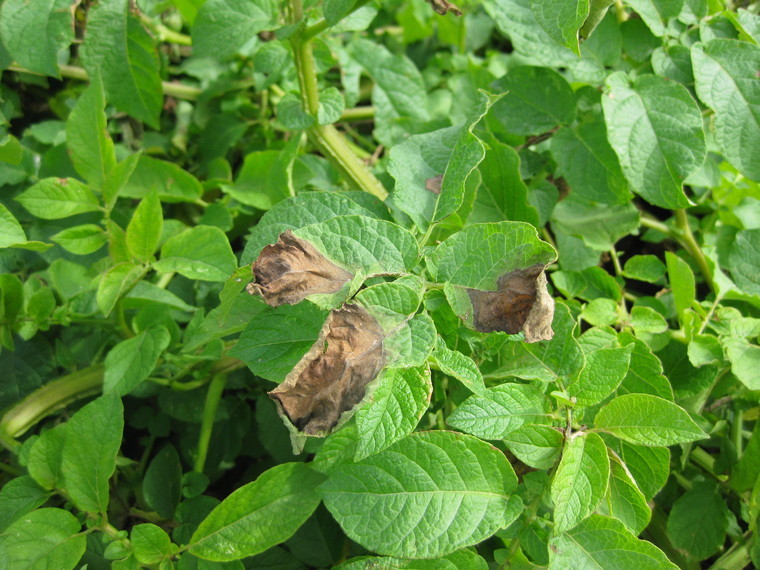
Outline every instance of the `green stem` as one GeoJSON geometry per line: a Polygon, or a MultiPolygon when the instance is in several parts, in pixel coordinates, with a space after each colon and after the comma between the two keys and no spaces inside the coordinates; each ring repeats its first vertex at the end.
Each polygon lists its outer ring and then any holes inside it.
{"type": "Polygon", "coordinates": [[[360,106],[347,109],[344,110],[340,118],[340,122],[374,120],[375,112],[375,106],[360,106]]]}
{"type": "Polygon", "coordinates": [[[203,473],[216,415],[223,391],[227,382],[227,374],[217,374],[213,378],[208,388],[206,396],[198,443],[197,453],[194,464],[194,472],[203,473]]]}
{"type": "Polygon", "coordinates": [[[749,552],[746,545],[746,541],[751,537],[751,532],[745,535],[745,543],[735,543],[707,569],[710,570],[740,570],[749,566],[752,562],[749,552]]]}
{"type": "Polygon", "coordinates": [[[101,389],[103,379],[104,367],[101,363],[59,378],[41,387],[33,392],[6,412],[0,421],[0,432],[12,438],[17,438],[46,416],[58,410],[63,408],[71,402],[98,393],[101,389]]]}
{"type": "MultiPolygon", "coordinates": [[[[201,89],[195,87],[169,82],[162,82],[162,86],[163,94],[169,96],[184,100],[193,101],[197,100],[202,91],[201,89]]],[[[85,81],[89,81],[89,76],[84,68],[67,65],[60,65],[59,70],[62,77],[85,81]]],[[[17,65],[11,65],[7,69],[15,72],[41,76],[46,75],[38,73],[17,65]]]]}
{"type": "Polygon", "coordinates": [[[743,410],[738,405],[734,405],[734,417],[731,432],[732,430],[732,437],[737,457],[741,458],[743,454],[743,410]]]}
{"type": "Polygon", "coordinates": [[[715,288],[712,277],[712,273],[706,259],[691,230],[688,221],[687,212],[683,209],[678,209],[673,212],[675,212],[676,224],[682,238],[680,242],[695,261],[705,280],[713,292],[715,292],[715,288]]]}

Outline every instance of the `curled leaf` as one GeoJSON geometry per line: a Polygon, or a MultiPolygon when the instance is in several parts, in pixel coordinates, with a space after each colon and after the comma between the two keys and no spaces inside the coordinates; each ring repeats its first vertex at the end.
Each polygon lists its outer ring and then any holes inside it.
{"type": "Polygon", "coordinates": [[[280,385],[268,394],[276,401],[280,410],[298,430],[307,435],[325,435],[337,424],[342,413],[355,407],[364,397],[366,385],[376,377],[383,367],[385,359],[383,344],[384,332],[375,318],[359,305],[346,304],[341,308],[331,311],[318,339],[280,385]]]}
{"type": "Polygon", "coordinates": [[[469,288],[467,292],[473,307],[473,327],[480,332],[491,332],[502,331],[511,334],[516,334],[522,331],[527,342],[533,342],[552,339],[553,333],[551,326],[554,310],[554,302],[547,290],[547,282],[543,265],[537,264],[530,267],[505,273],[498,280],[498,291],[485,291],[469,288]]]}
{"type": "Polygon", "coordinates": [[[249,284],[246,289],[251,294],[260,294],[266,303],[274,307],[284,304],[296,304],[312,294],[330,294],[338,292],[344,285],[352,279],[352,274],[336,265],[319,252],[311,243],[295,236],[291,231],[287,230],[280,235],[276,244],[265,246],[252,266],[255,282],[249,284]]]}

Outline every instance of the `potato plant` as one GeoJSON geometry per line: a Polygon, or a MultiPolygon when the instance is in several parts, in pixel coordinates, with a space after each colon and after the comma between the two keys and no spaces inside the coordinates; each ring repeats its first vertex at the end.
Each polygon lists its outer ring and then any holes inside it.
{"type": "Polygon", "coordinates": [[[758,4],[725,0],[321,0],[2,0],[0,18],[0,568],[346,568],[613,568],[738,569],[760,564],[760,46],[758,4]]]}

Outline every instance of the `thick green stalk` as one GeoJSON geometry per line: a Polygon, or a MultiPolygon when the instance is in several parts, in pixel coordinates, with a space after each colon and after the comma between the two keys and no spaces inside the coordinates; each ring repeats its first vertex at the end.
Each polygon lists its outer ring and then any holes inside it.
{"type": "Polygon", "coordinates": [[[681,243],[697,264],[705,280],[712,290],[715,291],[712,274],[706,259],[690,228],[687,215],[685,209],[676,209],[675,214],[678,229],[682,238],[681,243]]]}
{"type": "Polygon", "coordinates": [[[206,396],[198,443],[197,453],[194,464],[194,472],[203,473],[216,415],[227,380],[227,374],[217,374],[213,378],[208,388],[206,396]]]}

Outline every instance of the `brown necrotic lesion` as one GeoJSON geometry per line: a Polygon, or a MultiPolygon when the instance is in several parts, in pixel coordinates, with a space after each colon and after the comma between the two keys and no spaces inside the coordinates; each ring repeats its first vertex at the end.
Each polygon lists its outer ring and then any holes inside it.
{"type": "Polygon", "coordinates": [[[266,246],[252,266],[255,281],[247,286],[247,291],[251,294],[259,294],[267,304],[274,307],[284,304],[296,304],[312,294],[330,294],[338,292],[343,286],[353,278],[352,274],[329,260],[310,243],[296,236],[288,230],[279,236],[278,241],[274,244],[266,246]]]}
{"type": "Polygon", "coordinates": [[[344,412],[353,408],[363,399],[367,385],[378,376],[384,365],[385,359],[383,347],[384,332],[375,318],[359,305],[347,304],[331,312],[316,341],[308,352],[288,375],[282,384],[269,393],[293,425],[303,433],[309,435],[325,435],[336,425],[344,412]]]}
{"type": "Polygon", "coordinates": [[[553,334],[551,327],[554,310],[554,301],[548,293],[544,265],[537,264],[530,267],[506,273],[499,278],[496,291],[486,291],[468,288],[467,292],[473,307],[473,327],[480,332],[506,332],[513,335],[523,331],[526,342],[533,342],[552,339],[553,334]]]}

